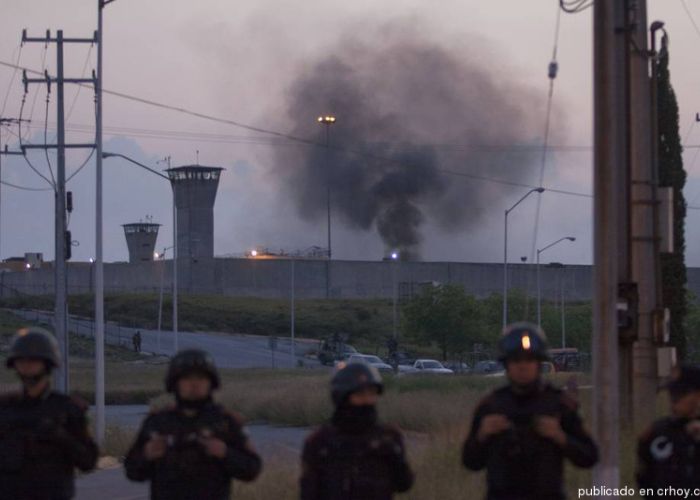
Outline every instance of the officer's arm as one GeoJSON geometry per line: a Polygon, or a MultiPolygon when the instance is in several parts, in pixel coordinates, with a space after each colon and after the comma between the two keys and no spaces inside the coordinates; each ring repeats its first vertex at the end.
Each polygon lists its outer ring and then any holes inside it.
{"type": "Polygon", "coordinates": [[[95,467],[99,453],[97,445],[89,433],[86,415],[87,404],[73,398],[68,415],[66,427],[67,435],[64,440],[66,449],[71,460],[76,467],[83,471],[89,471],[95,467]]]}
{"type": "Polygon", "coordinates": [[[146,481],[153,477],[155,462],[147,460],[144,453],[144,449],[146,444],[150,438],[151,433],[155,428],[153,424],[153,417],[149,416],[143,423],[135,441],[129,450],[124,461],[124,465],[126,476],[133,481],[146,481]]]}
{"type": "Polygon", "coordinates": [[[582,421],[576,410],[576,404],[572,402],[564,402],[565,411],[562,415],[561,423],[562,429],[566,435],[566,441],[563,448],[564,456],[570,460],[573,464],[579,467],[590,468],[598,462],[598,450],[596,444],[586,430],[584,429],[582,421]]]}
{"type": "Polygon", "coordinates": [[[305,442],[302,454],[302,470],[300,480],[300,500],[321,500],[320,493],[320,476],[316,456],[316,443],[313,435],[305,442]]]}
{"type": "Polygon", "coordinates": [[[481,442],[476,438],[482,421],[486,413],[485,405],[482,402],[476,410],[469,435],[463,447],[462,460],[465,467],[472,470],[481,470],[486,466],[487,456],[487,443],[481,442]]]}
{"type": "Polygon", "coordinates": [[[392,482],[394,491],[401,493],[409,490],[412,486],[414,482],[414,475],[406,459],[403,439],[399,431],[394,431],[392,437],[393,446],[391,451],[393,459],[391,465],[392,482]]]}
{"type": "Polygon", "coordinates": [[[260,474],[262,467],[262,462],[260,457],[254,449],[243,429],[242,422],[236,415],[231,414],[227,414],[231,431],[225,439],[227,446],[226,456],[223,460],[226,472],[230,477],[244,481],[252,481],[260,474]]]}

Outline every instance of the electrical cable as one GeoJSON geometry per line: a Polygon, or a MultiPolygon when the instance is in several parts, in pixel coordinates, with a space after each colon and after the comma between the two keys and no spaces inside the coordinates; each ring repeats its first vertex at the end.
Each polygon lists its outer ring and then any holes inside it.
{"type": "MultiPolygon", "coordinates": [[[[44,50],[42,58],[42,67],[41,76],[45,76],[46,65],[46,61],[48,50],[48,44],[44,44],[44,50]]],[[[28,121],[31,122],[33,118],[35,106],[39,92],[38,86],[35,91],[30,111],[30,115],[28,121]]],[[[31,144],[31,141],[27,141],[25,137],[25,142],[31,144]]]]}
{"type": "Polygon", "coordinates": [[[680,0],[681,4],[687,15],[694,28],[695,32],[700,36],[700,28],[696,22],[692,14],[685,1],[686,0],[680,0]]]}
{"type": "MultiPolygon", "coordinates": [[[[82,85],[78,85],[74,97],[66,115],[65,119],[65,123],[68,124],[72,114],[78,98],[82,89],[82,85]]],[[[92,54],[93,46],[94,45],[90,44],[81,74],[81,79],[85,77],[85,73],[92,54]]]]}
{"type": "Polygon", "coordinates": [[[19,138],[20,144],[20,148],[23,154],[23,157],[31,169],[38,175],[51,185],[54,190],[56,189],[56,186],[34,166],[29,159],[23,146],[22,139],[22,133],[21,129],[22,125],[22,120],[27,94],[25,90],[22,100],[20,108],[20,113],[18,125],[19,138]]]}
{"type": "Polygon", "coordinates": [[[6,94],[4,98],[2,107],[0,110],[0,116],[4,116],[5,111],[9,96],[11,92],[19,67],[23,45],[24,44],[20,44],[15,50],[17,54],[16,61],[16,66],[13,71],[7,90],[6,94]]]}
{"type": "Polygon", "coordinates": [[[567,13],[572,14],[576,14],[581,12],[585,10],[594,5],[595,0],[559,0],[560,9],[567,13]]]}
{"type": "MultiPolygon", "coordinates": [[[[54,176],[52,167],[48,151],[48,148],[44,148],[45,157],[47,162],[47,164],[51,178],[52,183],[55,187],[56,183],[56,180],[54,176]]],[[[48,118],[50,99],[50,92],[47,91],[46,98],[46,102],[45,121],[48,122],[48,118]]],[[[44,146],[48,145],[47,137],[47,133],[48,129],[47,125],[45,123],[44,130],[44,146]]]]}
{"type": "MultiPolygon", "coordinates": [[[[97,148],[92,147],[89,154],[84,161],[66,180],[66,184],[72,180],[76,176],[85,168],[90,160],[93,156],[97,148]]],[[[97,120],[97,96],[95,96],[94,103],[94,109],[95,117],[97,120]]],[[[95,143],[97,143],[97,136],[95,133],[95,143]]]]}

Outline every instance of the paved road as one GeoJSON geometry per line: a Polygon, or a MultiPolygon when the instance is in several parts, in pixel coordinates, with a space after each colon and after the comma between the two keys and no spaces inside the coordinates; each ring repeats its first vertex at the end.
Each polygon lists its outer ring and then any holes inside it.
{"type": "MultiPolygon", "coordinates": [[[[101,470],[79,477],[76,483],[77,491],[76,500],[148,500],[148,484],[130,482],[125,477],[123,467],[115,464],[115,466],[101,470]]],[[[305,437],[309,432],[308,428],[278,427],[266,425],[249,425],[248,430],[252,442],[261,455],[264,461],[281,458],[292,461],[298,459],[305,437]]],[[[129,429],[136,431],[141,421],[148,412],[148,407],[144,405],[109,405],[106,414],[107,424],[129,429]]]]}
{"type": "MultiPolygon", "coordinates": [[[[211,332],[178,332],[178,345],[180,349],[197,347],[205,350],[211,354],[219,367],[228,368],[246,368],[295,367],[300,362],[309,367],[320,367],[318,361],[302,356],[308,351],[316,348],[317,342],[306,340],[297,340],[294,358],[291,354],[291,342],[289,338],[279,338],[274,352],[270,349],[269,337],[211,332]]],[[[142,351],[157,354],[172,355],[174,351],[174,335],[172,331],[162,331],[139,329],[142,336],[142,351]]],[[[107,343],[131,347],[131,338],[138,329],[122,327],[108,322],[105,328],[105,339],[107,343]]],[[[92,336],[92,320],[70,316],[69,329],[74,333],[92,336]]],[[[29,310],[15,310],[11,311],[26,320],[52,323],[53,313],[29,310]]]]}

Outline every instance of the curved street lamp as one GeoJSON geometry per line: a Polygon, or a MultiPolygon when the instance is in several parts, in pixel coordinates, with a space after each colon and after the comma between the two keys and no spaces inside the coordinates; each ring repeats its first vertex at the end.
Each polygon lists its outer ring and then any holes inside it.
{"type": "Polygon", "coordinates": [[[524,195],[513,205],[508,209],[505,210],[504,225],[504,251],[503,274],[503,329],[505,330],[507,323],[507,315],[508,301],[507,297],[508,287],[507,260],[508,227],[508,214],[512,211],[524,200],[533,193],[541,193],[545,191],[545,189],[541,187],[533,188],[524,195]]]}
{"type": "Polygon", "coordinates": [[[541,253],[563,241],[567,240],[571,242],[575,242],[576,238],[571,236],[567,236],[559,239],[541,249],[537,250],[536,270],[537,276],[537,323],[541,328],[541,290],[540,267],[540,257],[541,253]]]}

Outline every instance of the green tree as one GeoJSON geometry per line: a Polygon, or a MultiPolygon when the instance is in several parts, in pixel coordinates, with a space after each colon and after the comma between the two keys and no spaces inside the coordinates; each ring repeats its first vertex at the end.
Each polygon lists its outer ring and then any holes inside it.
{"type": "Polygon", "coordinates": [[[682,192],[686,181],[686,173],[683,167],[681,139],[679,133],[679,120],[677,99],[670,80],[669,55],[665,42],[659,54],[659,60],[655,67],[658,85],[657,93],[659,185],[673,188],[673,234],[674,252],[661,254],[662,293],[664,306],[669,308],[671,315],[670,342],[676,347],[681,359],[686,355],[686,340],[684,327],[687,310],[685,251],[685,235],[684,228],[686,213],[686,202],[682,192]]]}
{"type": "Polygon", "coordinates": [[[461,286],[455,285],[444,285],[435,287],[428,287],[404,307],[403,314],[404,329],[410,338],[417,343],[425,345],[436,344],[442,352],[443,359],[447,359],[448,354],[456,355],[466,352],[474,342],[479,342],[483,336],[483,330],[479,304],[475,298],[466,294],[461,286]]]}

